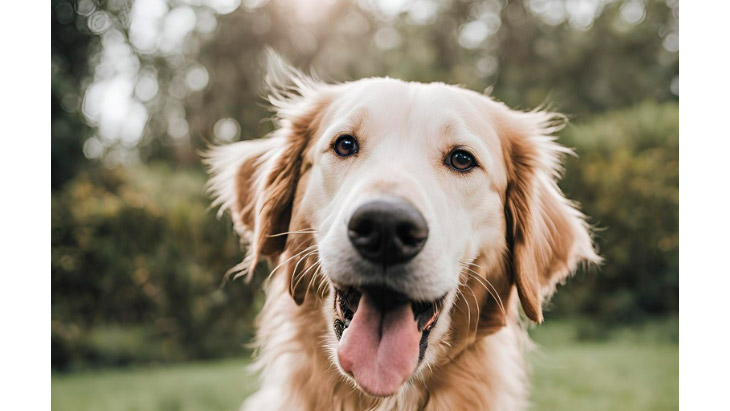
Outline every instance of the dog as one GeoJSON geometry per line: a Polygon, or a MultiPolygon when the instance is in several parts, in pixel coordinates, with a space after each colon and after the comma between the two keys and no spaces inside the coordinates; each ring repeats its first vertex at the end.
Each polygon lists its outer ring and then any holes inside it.
{"type": "Polygon", "coordinates": [[[260,374],[260,387],[242,406],[251,410],[517,410],[526,408],[529,397],[526,351],[530,344],[522,315],[536,324],[543,321],[543,304],[580,263],[599,263],[585,217],[555,184],[561,173],[561,158],[572,151],[556,143],[554,135],[565,123],[563,116],[541,110],[526,112],[514,110],[486,95],[443,83],[426,84],[387,78],[370,78],[337,84],[325,83],[280,63],[269,69],[269,100],[274,112],[275,131],[265,138],[212,147],[204,158],[210,173],[209,188],[220,213],[228,212],[247,252],[245,258],[233,271],[250,277],[259,261],[267,260],[273,269],[265,283],[266,301],[257,319],[255,371],[260,374]]]}

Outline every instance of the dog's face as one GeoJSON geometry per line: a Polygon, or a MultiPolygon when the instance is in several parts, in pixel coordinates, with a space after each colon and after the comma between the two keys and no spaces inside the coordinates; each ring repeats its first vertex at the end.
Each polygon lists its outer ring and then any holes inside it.
{"type": "Polygon", "coordinates": [[[230,209],[237,229],[250,242],[248,264],[253,266],[261,255],[273,258],[286,268],[292,296],[300,305],[307,298],[325,299],[329,357],[343,374],[369,395],[388,396],[397,393],[406,382],[418,378],[427,365],[440,362],[460,345],[454,339],[494,332],[506,323],[510,300],[516,289],[527,317],[541,322],[541,299],[581,260],[596,260],[582,217],[563,197],[555,185],[560,149],[549,137],[552,118],[548,113],[519,113],[482,95],[453,86],[404,82],[390,79],[368,79],[337,85],[323,85],[296,76],[298,95],[275,90],[271,99],[278,111],[279,128],[270,139],[239,143],[214,150],[209,161],[215,175],[211,184],[225,210],[230,209]]]}
{"type": "Polygon", "coordinates": [[[313,229],[322,271],[334,288],[335,300],[333,340],[337,337],[337,362],[345,373],[352,375],[360,386],[373,395],[390,395],[415,371],[428,349],[428,337],[438,340],[448,328],[447,319],[436,329],[441,311],[448,311],[458,288],[463,265],[474,260],[481,250],[488,250],[496,256],[505,250],[504,204],[500,197],[506,185],[504,170],[494,165],[500,160],[499,142],[495,130],[468,113],[476,112],[466,93],[440,84],[426,85],[379,79],[350,83],[329,105],[306,161],[311,162],[306,188],[302,188],[300,210],[305,210],[313,229]]]}

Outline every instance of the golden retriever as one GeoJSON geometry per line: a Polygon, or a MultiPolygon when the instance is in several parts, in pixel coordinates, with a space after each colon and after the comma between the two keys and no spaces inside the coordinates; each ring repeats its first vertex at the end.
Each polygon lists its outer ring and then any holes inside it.
{"type": "Polygon", "coordinates": [[[570,151],[556,143],[552,135],[564,125],[562,116],[542,111],[518,112],[482,94],[441,83],[424,84],[376,77],[338,84],[326,84],[280,64],[270,70],[270,93],[277,129],[267,138],[213,147],[205,158],[212,175],[209,185],[221,213],[229,211],[236,230],[246,244],[247,256],[235,270],[251,275],[258,261],[266,258],[274,269],[266,283],[266,302],[258,318],[256,371],[260,372],[260,387],[243,405],[249,410],[517,410],[527,407],[528,381],[524,354],[530,340],[520,322],[519,305],[532,322],[543,321],[542,304],[580,262],[599,262],[584,217],[557,187],[561,156],[570,151]]]}

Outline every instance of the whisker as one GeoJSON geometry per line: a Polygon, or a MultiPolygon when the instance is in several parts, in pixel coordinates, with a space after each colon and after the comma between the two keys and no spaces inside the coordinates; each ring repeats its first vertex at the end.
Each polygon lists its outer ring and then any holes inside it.
{"type": "Polygon", "coordinates": [[[465,295],[460,291],[461,285],[457,290],[457,295],[461,295],[466,305],[468,321],[467,330],[471,330],[471,318],[470,307],[465,295]]]}
{"type": "Polygon", "coordinates": [[[478,283],[480,285],[494,298],[503,314],[506,315],[504,307],[501,298],[497,292],[495,287],[486,279],[482,277],[478,274],[469,269],[465,268],[466,272],[465,272],[470,278],[474,278],[478,283]]]}
{"type": "MultiPolygon", "coordinates": [[[[313,282],[316,278],[316,274],[313,274],[310,279],[305,292],[305,295],[308,295],[313,282]]],[[[320,263],[320,260],[318,260],[308,268],[305,272],[305,273],[314,268],[316,273],[318,267],[320,263]]]]}
{"type": "Polygon", "coordinates": [[[480,305],[472,288],[468,287],[470,291],[475,302],[475,304],[477,312],[477,325],[474,330],[474,338],[476,338],[478,330],[478,322],[480,318],[480,305]]]}
{"type": "Polygon", "coordinates": [[[506,311],[503,302],[500,297],[495,286],[487,279],[483,277],[476,272],[467,267],[461,267],[466,270],[466,274],[478,281],[485,289],[496,301],[502,313],[506,316],[506,311]],[[492,287],[491,289],[484,283],[485,282],[492,287]]]}
{"type": "Polygon", "coordinates": [[[464,264],[471,266],[477,267],[478,268],[482,268],[481,266],[473,262],[474,260],[470,262],[462,261],[459,263],[464,264]]]}
{"type": "Polygon", "coordinates": [[[316,248],[316,245],[311,245],[313,246],[308,247],[297,253],[288,258],[279,264],[273,269],[271,271],[267,277],[267,279],[271,277],[277,270],[290,261],[303,253],[310,251],[315,248],[316,248]]]}
{"type": "MultiPolygon", "coordinates": [[[[476,325],[474,328],[475,337],[478,330],[478,323],[480,315],[480,308],[478,300],[475,295],[471,287],[468,287],[466,283],[461,285],[472,293],[472,297],[475,303],[475,307],[477,311],[477,320],[476,325]]],[[[462,292],[463,299],[470,312],[470,305],[465,294],[462,292]]],[[[467,331],[467,335],[471,332],[471,325],[469,320],[468,330],[467,331]]]]}
{"type": "Polygon", "coordinates": [[[309,228],[300,230],[292,231],[288,231],[275,234],[267,235],[268,238],[271,238],[283,236],[290,234],[313,234],[319,232],[319,230],[312,228],[309,228]]]}
{"type": "Polygon", "coordinates": [[[293,269],[291,271],[295,277],[292,278],[292,280],[296,280],[297,278],[301,277],[302,273],[303,272],[298,272],[298,267],[301,262],[305,260],[311,255],[315,252],[315,250],[311,250],[299,258],[295,264],[293,269]]]}
{"type": "Polygon", "coordinates": [[[328,283],[326,278],[322,272],[322,266],[320,263],[319,266],[317,270],[314,275],[317,276],[321,276],[321,279],[320,284],[317,291],[319,295],[323,295],[323,294],[328,283]]]}
{"type": "Polygon", "coordinates": [[[503,315],[506,317],[507,316],[505,307],[503,302],[496,288],[489,280],[474,273],[473,277],[475,277],[479,282],[483,284],[482,281],[486,282],[489,286],[491,286],[494,293],[490,292],[497,302],[503,315]]]}
{"type": "Polygon", "coordinates": [[[460,295],[461,299],[463,300],[466,305],[466,312],[462,309],[457,307],[462,314],[466,314],[468,319],[467,330],[467,334],[471,328],[471,323],[470,306],[465,296],[462,292],[457,290],[460,295]]]}
{"type": "MultiPolygon", "coordinates": [[[[312,255],[316,253],[317,253],[318,250],[313,250],[298,260],[294,268],[293,272],[297,274],[297,269],[300,263],[304,260],[308,258],[312,255]]],[[[308,267],[306,270],[298,274],[298,278],[296,280],[294,284],[291,288],[292,290],[296,289],[301,281],[304,277],[306,273],[311,267],[308,267]]]]}

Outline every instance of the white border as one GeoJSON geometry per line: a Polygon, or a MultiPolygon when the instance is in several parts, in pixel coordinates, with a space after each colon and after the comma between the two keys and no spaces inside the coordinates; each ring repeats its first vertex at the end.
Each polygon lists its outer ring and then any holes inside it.
{"type": "MultiPolygon", "coordinates": [[[[730,54],[728,50],[730,5],[726,2],[683,2],[680,23],[681,84],[680,159],[681,306],[680,321],[680,409],[718,409],[727,402],[730,364],[730,334],[724,322],[730,309],[730,268],[724,257],[730,255],[730,233],[728,193],[730,189],[730,132],[728,126],[730,90],[730,54]]],[[[47,113],[50,81],[48,62],[50,33],[48,4],[40,2],[8,2],[4,7],[5,22],[0,27],[3,57],[0,73],[3,95],[0,100],[3,158],[0,164],[3,185],[0,218],[3,277],[0,287],[0,362],[6,388],[0,402],[1,409],[50,409],[50,348],[49,344],[50,268],[50,118],[47,113]]]]}
{"type": "Polygon", "coordinates": [[[48,2],[16,2],[3,3],[4,22],[0,27],[0,39],[3,59],[0,65],[0,135],[2,139],[0,169],[2,192],[0,199],[0,257],[2,272],[0,287],[0,374],[3,378],[3,393],[0,397],[0,409],[29,409],[38,410],[51,408],[50,347],[50,154],[51,133],[49,109],[50,83],[49,59],[50,51],[50,10],[48,2]]]}
{"type": "Polygon", "coordinates": [[[727,198],[730,191],[730,130],[727,123],[730,118],[727,101],[730,97],[730,56],[728,52],[728,28],[730,24],[730,3],[718,2],[683,2],[680,17],[680,119],[680,364],[680,409],[693,410],[712,410],[726,407],[730,390],[730,333],[726,323],[730,309],[730,265],[725,259],[730,256],[729,225],[730,203],[727,198]]]}

